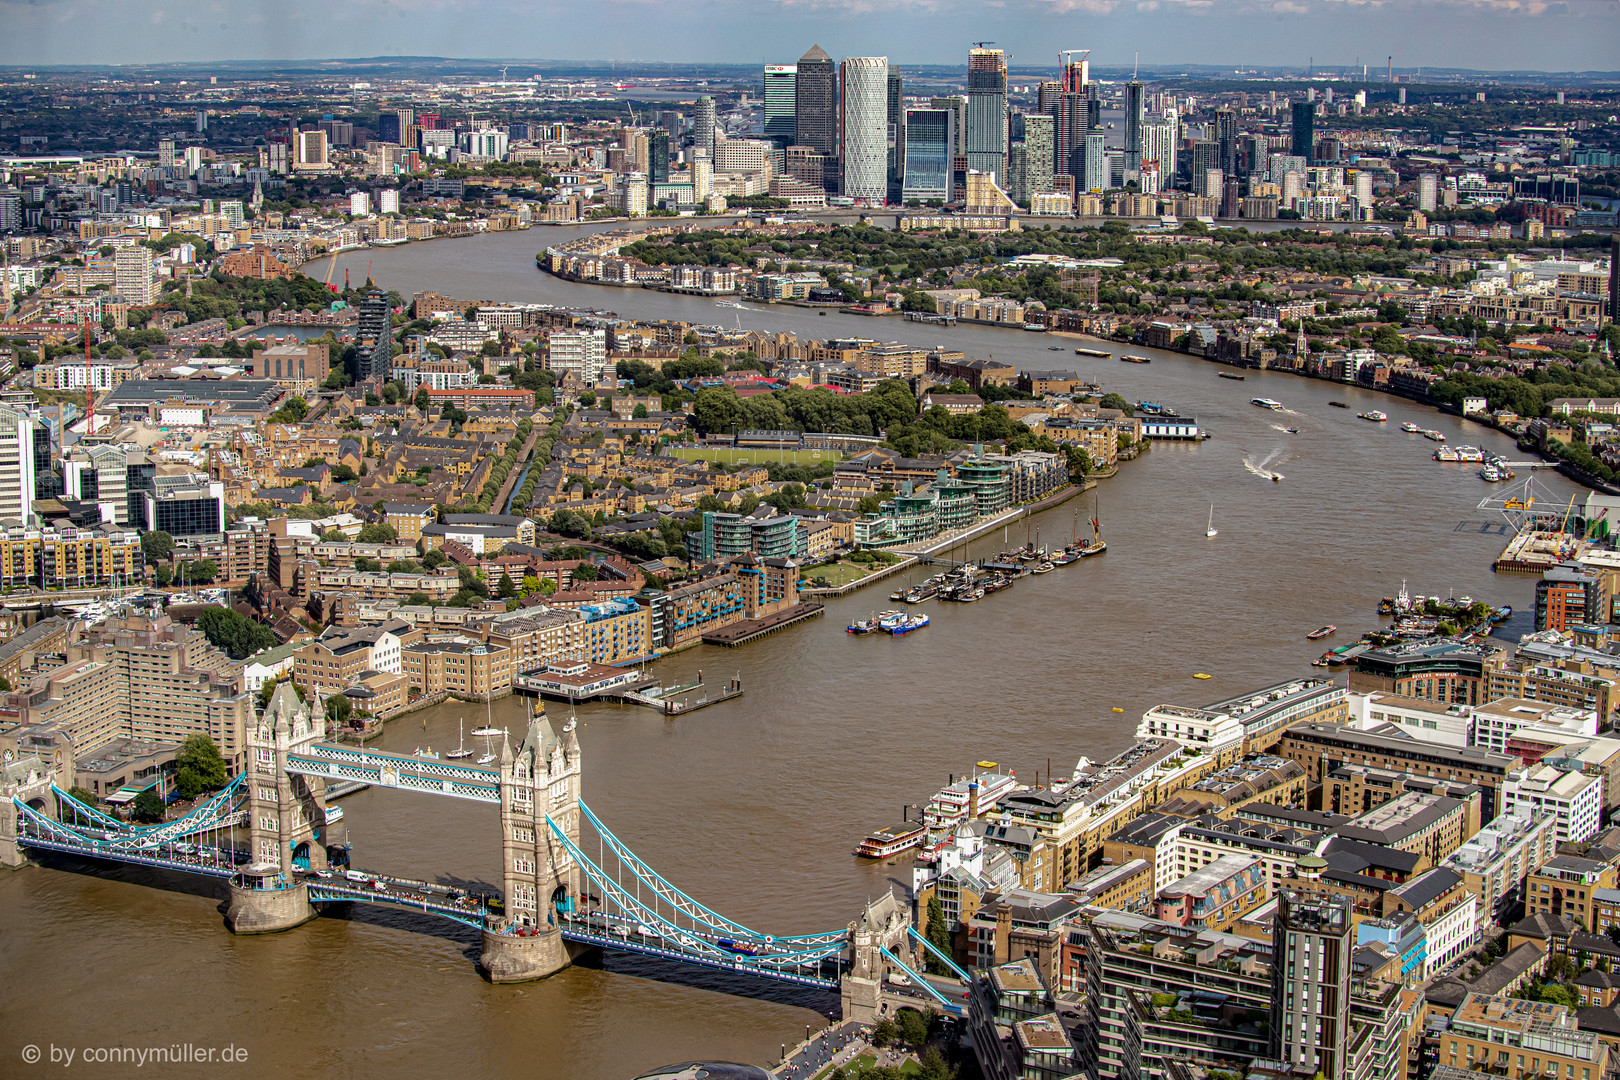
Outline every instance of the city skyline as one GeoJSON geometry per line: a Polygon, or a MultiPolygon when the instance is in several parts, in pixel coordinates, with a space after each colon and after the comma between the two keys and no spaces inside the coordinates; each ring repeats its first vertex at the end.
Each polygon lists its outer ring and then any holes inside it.
{"type": "Polygon", "coordinates": [[[809,40],[819,40],[834,56],[889,55],[896,64],[958,63],[966,39],[995,33],[1015,68],[1045,65],[1057,42],[1090,47],[1097,64],[1129,65],[1137,54],[1149,65],[1193,64],[1305,68],[1314,59],[1318,72],[1365,63],[1370,73],[1394,53],[1397,69],[1431,66],[1541,72],[1609,70],[1613,64],[1612,4],[1603,0],[1429,0],[1399,7],[1382,3],[1348,4],[1335,0],[1290,0],[1268,5],[1102,0],[1019,0],[992,27],[937,16],[961,10],[958,0],[918,1],[878,9],[860,0],[832,4],[784,2],[761,9],[715,0],[677,14],[633,0],[600,4],[589,23],[573,26],[560,6],[519,9],[491,0],[441,8],[415,2],[318,7],[301,0],[274,9],[228,0],[213,3],[205,19],[190,11],[116,9],[100,0],[0,1],[12,32],[0,46],[0,64],[11,66],[311,59],[434,54],[481,58],[497,40],[506,54],[539,59],[570,55],[625,62],[791,62],[809,40]]]}

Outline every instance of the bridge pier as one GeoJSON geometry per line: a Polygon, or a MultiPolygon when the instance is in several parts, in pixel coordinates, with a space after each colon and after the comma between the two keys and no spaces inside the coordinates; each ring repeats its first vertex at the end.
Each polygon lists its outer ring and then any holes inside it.
{"type": "MultiPolygon", "coordinates": [[[[318,913],[309,901],[307,884],[300,882],[278,886],[252,874],[253,867],[230,881],[229,900],[225,917],[229,929],[235,934],[253,934],[272,933],[294,928],[316,917],[318,913]]],[[[265,867],[266,872],[274,873],[273,868],[265,867]]]]}
{"type": "Polygon", "coordinates": [[[556,928],[537,929],[520,935],[487,928],[482,931],[479,964],[493,983],[503,984],[539,980],[550,976],[571,965],[577,956],[588,950],[565,941],[556,928]]]}

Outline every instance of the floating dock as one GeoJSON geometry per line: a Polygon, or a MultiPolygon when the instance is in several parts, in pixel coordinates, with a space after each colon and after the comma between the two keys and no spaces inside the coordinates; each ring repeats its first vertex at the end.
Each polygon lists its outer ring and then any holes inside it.
{"type": "Polygon", "coordinates": [[[823,605],[809,602],[799,604],[763,618],[739,621],[717,631],[702,636],[702,641],[706,644],[734,647],[745,644],[822,614],[825,610],[823,605]]]}

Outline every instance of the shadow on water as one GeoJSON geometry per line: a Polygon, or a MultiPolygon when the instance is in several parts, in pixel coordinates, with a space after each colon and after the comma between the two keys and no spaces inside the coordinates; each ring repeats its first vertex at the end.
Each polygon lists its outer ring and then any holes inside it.
{"type": "Polygon", "coordinates": [[[64,853],[36,849],[30,851],[30,858],[42,868],[114,882],[137,885],[172,893],[191,895],[224,901],[228,895],[225,879],[155,867],[90,859],[64,853]]]}
{"type": "Polygon", "coordinates": [[[631,976],[746,998],[809,1009],[831,1018],[840,1015],[839,997],[832,992],[746,975],[689,965],[640,954],[603,951],[587,955],[579,966],[596,967],[614,974],[631,976]]]}

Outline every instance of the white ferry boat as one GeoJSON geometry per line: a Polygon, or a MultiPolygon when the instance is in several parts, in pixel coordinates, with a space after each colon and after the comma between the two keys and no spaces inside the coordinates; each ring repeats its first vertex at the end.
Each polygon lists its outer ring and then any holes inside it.
{"type": "Polygon", "coordinates": [[[1273,410],[1283,410],[1283,404],[1273,399],[1261,397],[1257,397],[1251,400],[1251,404],[1256,406],[1273,410]]]}
{"type": "MultiPolygon", "coordinates": [[[[937,831],[951,827],[969,817],[970,805],[981,815],[1000,798],[1016,790],[1017,783],[1015,775],[984,771],[958,780],[937,792],[924,810],[924,821],[930,831],[937,831]]],[[[995,763],[991,763],[981,768],[993,769],[995,763]]]]}
{"type": "Polygon", "coordinates": [[[906,822],[877,829],[865,838],[853,853],[863,858],[884,859],[921,844],[925,832],[924,824],[916,822],[906,822]]]}
{"type": "Polygon", "coordinates": [[[1457,450],[1447,446],[1442,446],[1434,451],[1433,456],[1434,461],[1449,463],[1454,463],[1463,460],[1457,450]]]}
{"type": "Polygon", "coordinates": [[[1400,427],[1403,432],[1412,433],[1419,433],[1423,430],[1415,423],[1409,421],[1401,423],[1400,427]]]}
{"type": "Polygon", "coordinates": [[[1373,410],[1358,414],[1360,418],[1377,423],[1387,422],[1388,418],[1387,414],[1378,410],[1373,410]]]}

